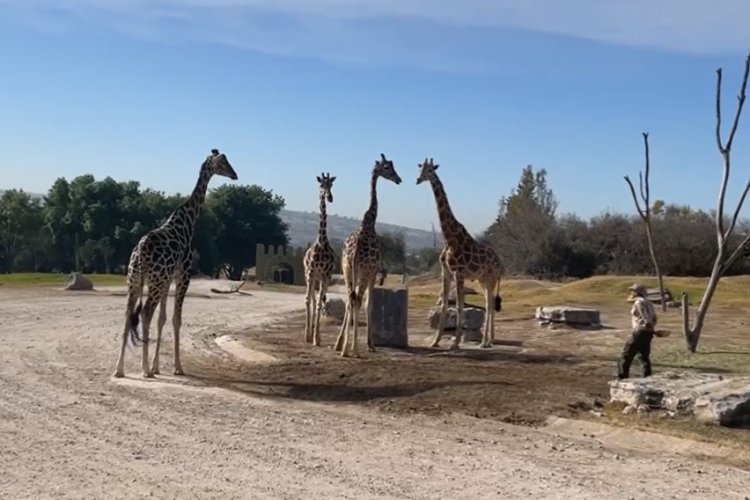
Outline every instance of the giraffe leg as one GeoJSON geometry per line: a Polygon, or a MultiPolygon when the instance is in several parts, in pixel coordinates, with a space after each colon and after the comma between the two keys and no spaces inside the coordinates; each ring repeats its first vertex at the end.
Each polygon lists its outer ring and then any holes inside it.
{"type": "Polygon", "coordinates": [[[455,276],[456,286],[456,334],[450,348],[452,350],[457,350],[461,341],[463,332],[463,320],[462,322],[464,299],[464,286],[463,277],[457,275],[455,276]]]}
{"type": "Polygon", "coordinates": [[[320,335],[320,317],[322,313],[323,308],[327,290],[327,284],[325,280],[320,281],[320,289],[319,294],[317,300],[317,306],[314,317],[315,320],[313,334],[313,346],[320,346],[321,342],[320,335]]]}
{"type": "Polygon", "coordinates": [[[358,344],[358,331],[359,315],[359,311],[361,304],[362,299],[361,295],[361,291],[357,291],[359,292],[357,296],[353,302],[351,313],[352,313],[352,334],[351,349],[350,354],[354,357],[359,357],[358,344]]]}
{"type": "Polygon", "coordinates": [[[352,317],[352,312],[351,314],[353,300],[352,297],[352,292],[347,282],[347,296],[345,302],[346,303],[345,312],[341,327],[334,348],[335,351],[341,351],[343,357],[344,350],[343,350],[348,340],[348,333],[352,317]]]}
{"type": "Polygon", "coordinates": [[[149,353],[148,355],[150,332],[150,324],[157,306],[161,302],[161,293],[168,293],[160,288],[154,288],[153,293],[149,286],[149,294],[141,313],[142,333],[143,344],[142,349],[142,365],[143,377],[153,379],[154,375],[149,367],[149,353]]]}
{"type": "Polygon", "coordinates": [[[131,316],[134,310],[136,302],[140,294],[132,287],[128,292],[127,299],[127,303],[125,315],[125,324],[123,332],[121,346],[115,369],[114,376],[118,378],[124,377],[124,361],[125,353],[131,328],[131,316]]]}
{"type": "Polygon", "coordinates": [[[183,267],[183,269],[188,269],[180,272],[176,281],[173,318],[174,340],[174,375],[184,375],[180,358],[180,333],[182,309],[186,293],[190,283],[189,264],[188,267],[183,267]]]}
{"type": "Polygon", "coordinates": [[[485,297],[485,314],[484,327],[482,337],[482,341],[479,347],[482,348],[488,348],[492,347],[491,330],[491,326],[493,322],[494,316],[493,291],[491,286],[487,285],[484,287],[485,297]]]}
{"type": "Polygon", "coordinates": [[[304,335],[305,341],[307,343],[311,343],[313,339],[312,325],[313,321],[312,315],[314,304],[310,303],[314,301],[315,287],[315,281],[310,277],[307,281],[307,286],[305,298],[306,314],[306,319],[304,335]]]}
{"type": "Polygon", "coordinates": [[[434,338],[430,346],[433,348],[438,347],[440,341],[444,330],[446,314],[447,314],[448,300],[449,291],[450,291],[451,276],[447,269],[443,268],[442,273],[441,307],[441,309],[438,323],[438,327],[434,338]]]}
{"type": "Polygon", "coordinates": [[[374,287],[374,281],[372,281],[368,284],[367,291],[366,315],[367,323],[366,327],[368,350],[370,352],[376,352],[371,329],[372,301],[371,299],[372,295],[372,291],[374,287]]]}
{"type": "Polygon", "coordinates": [[[167,292],[162,299],[159,306],[159,315],[157,319],[157,337],[154,355],[153,358],[151,371],[155,375],[159,375],[159,357],[163,328],[166,321],[166,308],[168,296],[167,292]]]}

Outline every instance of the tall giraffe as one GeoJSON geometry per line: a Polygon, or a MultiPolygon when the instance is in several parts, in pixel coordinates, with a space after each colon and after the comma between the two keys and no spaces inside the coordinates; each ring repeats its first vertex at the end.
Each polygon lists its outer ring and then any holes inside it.
{"type": "Polygon", "coordinates": [[[456,302],[457,316],[456,335],[450,349],[458,349],[462,334],[462,318],[464,299],[464,280],[476,279],[484,289],[486,307],[483,337],[479,347],[490,348],[494,340],[494,322],[495,312],[501,310],[502,300],[499,294],[499,286],[504,269],[499,257],[491,247],[475,240],[453,214],[442,183],[436,173],[438,166],[430,159],[419,165],[419,173],[417,184],[428,181],[432,187],[444,239],[444,245],[439,257],[442,273],[441,309],[438,328],[431,347],[437,347],[443,333],[450,289],[451,277],[456,282],[456,302]],[[492,302],[494,292],[494,305],[492,302]]]}
{"type": "MultiPolygon", "coordinates": [[[[398,185],[402,182],[391,161],[386,159],[385,155],[381,153],[381,158],[375,164],[371,173],[370,190],[370,204],[358,229],[349,235],[344,243],[342,254],[342,269],[347,291],[347,303],[343,322],[335,346],[336,351],[341,351],[341,356],[349,356],[349,330],[353,326],[353,339],[351,343],[351,354],[358,356],[357,342],[358,328],[358,314],[366,291],[368,299],[367,312],[371,309],[370,297],[380,265],[381,256],[379,242],[375,227],[377,216],[377,181],[380,176],[398,185]]],[[[367,339],[369,352],[375,350],[372,340],[370,321],[367,325],[367,339]]]]}
{"type": "Polygon", "coordinates": [[[202,164],[197,183],[190,197],[176,209],[162,225],[142,237],[131,253],[127,277],[128,293],[124,327],[120,352],[116,364],[115,377],[124,377],[124,357],[129,335],[133,342],[142,341],[142,366],[143,376],[149,378],[159,373],[159,351],[162,332],[166,319],[166,305],[170,284],[174,280],[176,284],[173,318],[174,338],[174,374],[183,375],[180,358],[179,335],[183,302],[190,283],[190,270],[192,258],[192,240],[195,224],[204,203],[208,184],[214,174],[237,180],[237,175],[224,154],[213,148],[211,153],[202,164]],[[160,309],[157,324],[157,342],[152,365],[149,369],[148,349],[150,324],[157,305],[160,309]],[[147,299],[144,306],[142,298],[144,285],[148,285],[147,299]],[[138,333],[139,319],[143,322],[142,337],[138,333]]]}
{"type": "Polygon", "coordinates": [[[320,190],[320,210],[318,235],[314,243],[306,252],[303,260],[307,290],[305,299],[306,311],[305,342],[320,346],[320,316],[326,297],[326,293],[335,265],[335,254],[329,242],[327,235],[327,226],[326,203],[333,203],[332,185],[336,178],[324,173],[317,177],[320,190]],[[316,287],[320,288],[317,301],[315,297],[316,287]]]}

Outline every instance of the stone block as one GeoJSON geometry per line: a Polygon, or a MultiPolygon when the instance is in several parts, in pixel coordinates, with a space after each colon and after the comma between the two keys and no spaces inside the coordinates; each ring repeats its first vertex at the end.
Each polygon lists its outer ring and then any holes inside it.
{"type": "Polygon", "coordinates": [[[535,317],[542,322],[547,323],[564,323],[578,325],[590,325],[597,326],[601,324],[600,315],[600,311],[595,309],[570,307],[566,306],[541,306],[536,309],[535,317]]]}
{"type": "MultiPolygon", "coordinates": [[[[463,308],[462,321],[462,327],[466,330],[479,330],[483,327],[485,319],[485,310],[474,308],[463,308]]],[[[457,324],[457,309],[454,307],[448,307],[446,313],[446,318],[444,328],[451,330],[456,328],[457,324]]],[[[438,326],[441,308],[437,307],[430,310],[428,314],[428,322],[431,328],[436,329],[438,326]]]]}
{"type": "Polygon", "coordinates": [[[368,298],[370,308],[368,322],[375,346],[403,348],[408,347],[408,290],[404,288],[392,289],[376,286],[368,298]]]}

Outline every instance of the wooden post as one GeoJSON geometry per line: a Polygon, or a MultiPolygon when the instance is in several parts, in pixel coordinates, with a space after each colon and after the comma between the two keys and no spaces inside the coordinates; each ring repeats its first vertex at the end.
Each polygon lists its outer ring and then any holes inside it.
{"type": "Polygon", "coordinates": [[[403,348],[408,347],[408,290],[404,287],[393,289],[377,286],[372,289],[372,295],[368,299],[372,305],[368,322],[371,326],[374,345],[380,347],[386,347],[403,348]]]}

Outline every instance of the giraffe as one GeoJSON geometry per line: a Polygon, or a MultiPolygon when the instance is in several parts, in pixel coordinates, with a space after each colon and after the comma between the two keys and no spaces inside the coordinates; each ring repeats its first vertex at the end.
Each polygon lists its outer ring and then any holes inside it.
{"type": "MultiPolygon", "coordinates": [[[[349,329],[353,327],[353,338],[351,342],[351,354],[358,356],[357,344],[358,326],[358,314],[366,291],[368,299],[367,308],[368,314],[370,309],[370,295],[375,283],[377,273],[380,268],[380,250],[378,238],[375,228],[378,207],[376,186],[379,176],[391,181],[398,185],[402,181],[397,173],[391,160],[387,160],[385,155],[381,153],[381,157],[375,164],[371,173],[370,190],[370,204],[359,227],[347,237],[344,243],[342,254],[342,269],[347,291],[347,303],[343,322],[334,349],[341,352],[341,356],[349,356],[349,329]]],[[[367,325],[367,336],[368,348],[371,352],[375,350],[372,340],[370,321],[367,325]]]]}
{"type": "Polygon", "coordinates": [[[457,317],[456,334],[450,350],[458,349],[462,334],[461,323],[464,300],[464,280],[476,279],[484,289],[486,307],[483,337],[479,347],[490,348],[494,340],[494,315],[501,310],[502,300],[499,294],[499,286],[504,269],[499,257],[490,246],[475,240],[453,214],[442,183],[436,173],[438,166],[431,158],[418,166],[419,170],[417,185],[428,180],[433,190],[442,231],[444,236],[444,245],[439,257],[442,273],[442,288],[439,302],[441,309],[438,328],[430,347],[437,347],[442,336],[445,323],[451,279],[456,281],[456,301],[457,317]],[[492,301],[494,291],[494,305],[492,301]]]}
{"type": "Polygon", "coordinates": [[[326,297],[326,293],[335,265],[335,254],[328,240],[327,233],[327,226],[326,203],[333,203],[332,185],[336,178],[324,173],[317,177],[320,190],[320,205],[319,228],[317,239],[305,253],[304,260],[305,277],[307,285],[307,290],[305,299],[306,311],[305,342],[320,346],[320,316],[326,297]],[[315,297],[316,287],[320,288],[317,301],[315,297]]]}
{"type": "Polygon", "coordinates": [[[159,373],[159,351],[162,332],[166,319],[166,306],[170,284],[174,280],[176,285],[172,323],[174,331],[174,375],[184,375],[180,360],[179,339],[183,302],[190,283],[190,270],[192,258],[192,238],[195,224],[204,203],[208,184],[214,174],[237,180],[237,175],[225,155],[213,148],[211,153],[202,164],[197,183],[190,197],[175,210],[162,225],[143,236],[132,251],[127,274],[127,301],[124,328],[120,352],[117,361],[114,377],[124,377],[124,357],[129,335],[134,344],[142,341],[142,371],[144,377],[150,378],[159,373]],[[157,324],[157,340],[152,366],[149,368],[148,349],[150,324],[157,305],[160,309],[157,324]],[[148,285],[147,300],[143,305],[143,285],[148,285]],[[139,319],[143,324],[141,337],[138,333],[139,319]]]}

